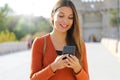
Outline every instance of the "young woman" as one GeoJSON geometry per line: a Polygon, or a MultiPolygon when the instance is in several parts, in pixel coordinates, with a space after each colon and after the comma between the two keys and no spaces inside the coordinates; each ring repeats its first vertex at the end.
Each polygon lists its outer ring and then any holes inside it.
{"type": "Polygon", "coordinates": [[[89,80],[88,67],[86,55],[86,50],[85,45],[81,36],[81,34],[79,22],[78,15],[74,5],[71,0],[58,0],[53,9],[51,15],[51,17],[53,28],[52,32],[48,34],[41,37],[36,38],[33,44],[32,49],[32,54],[31,69],[30,80],[89,80]],[[67,45],[74,45],[76,46],[76,50],[75,55],[62,54],[63,47],[67,45]],[[44,37],[46,37],[46,46],[44,54],[43,53],[44,42],[44,37]],[[65,57],[67,57],[66,59],[62,59],[65,57]]]}

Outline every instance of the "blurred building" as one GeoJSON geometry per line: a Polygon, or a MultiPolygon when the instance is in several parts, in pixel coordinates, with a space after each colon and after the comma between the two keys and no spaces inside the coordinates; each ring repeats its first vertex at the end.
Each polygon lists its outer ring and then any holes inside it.
{"type": "Polygon", "coordinates": [[[110,15],[110,10],[114,9],[118,9],[118,0],[73,0],[73,2],[74,2],[79,14],[80,21],[82,28],[83,32],[82,30],[84,40],[87,42],[94,41],[101,41],[102,38],[105,37],[109,38],[118,39],[118,27],[112,27],[110,24],[110,19],[111,13],[110,15]]]}

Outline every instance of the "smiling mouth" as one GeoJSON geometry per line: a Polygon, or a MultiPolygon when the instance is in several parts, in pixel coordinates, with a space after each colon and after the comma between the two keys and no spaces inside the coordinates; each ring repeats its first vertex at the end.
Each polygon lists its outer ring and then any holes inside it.
{"type": "Polygon", "coordinates": [[[62,28],[67,28],[68,25],[66,25],[60,24],[62,28]]]}

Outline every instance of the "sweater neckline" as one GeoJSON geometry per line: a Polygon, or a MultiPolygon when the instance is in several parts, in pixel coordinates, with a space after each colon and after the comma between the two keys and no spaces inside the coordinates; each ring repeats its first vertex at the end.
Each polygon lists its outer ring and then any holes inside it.
{"type": "Polygon", "coordinates": [[[58,55],[54,46],[50,36],[50,32],[48,35],[48,37],[50,42],[53,48],[53,52],[54,51],[56,55],[58,55]]]}

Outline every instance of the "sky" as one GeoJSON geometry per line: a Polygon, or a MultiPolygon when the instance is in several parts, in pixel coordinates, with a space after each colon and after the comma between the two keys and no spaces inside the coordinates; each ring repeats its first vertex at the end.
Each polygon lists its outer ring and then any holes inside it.
{"type": "Polygon", "coordinates": [[[11,9],[12,7],[12,11],[13,10],[15,14],[20,15],[20,14],[27,15],[42,16],[49,18],[51,13],[51,11],[56,1],[57,0],[0,0],[0,7],[5,6],[3,5],[7,3],[8,4],[11,9]]]}
{"type": "MultiPolygon", "coordinates": [[[[54,5],[57,0],[0,0],[0,7],[5,6],[3,5],[7,3],[8,4],[11,9],[12,7],[12,11],[13,10],[15,14],[20,15],[20,14],[27,15],[39,16],[43,16],[49,18],[51,13],[51,11],[54,5]]],[[[94,1],[105,1],[103,0],[82,0],[83,2],[94,1]]]]}

